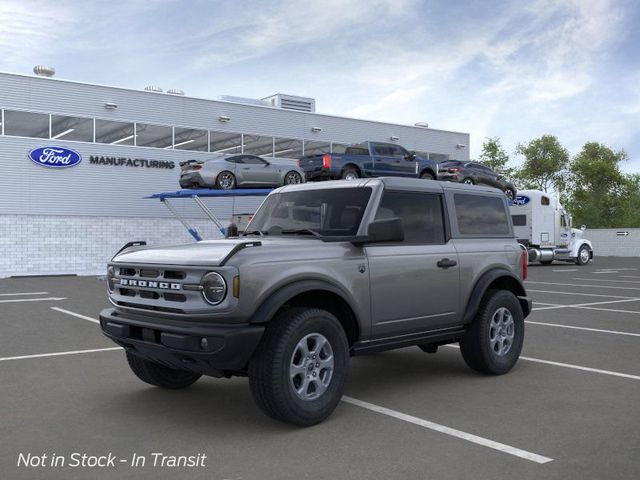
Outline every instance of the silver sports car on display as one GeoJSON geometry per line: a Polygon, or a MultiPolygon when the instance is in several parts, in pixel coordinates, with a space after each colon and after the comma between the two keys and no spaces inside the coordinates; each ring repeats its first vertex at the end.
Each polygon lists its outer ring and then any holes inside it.
{"type": "Polygon", "coordinates": [[[181,168],[180,183],[180,188],[209,188],[230,189],[238,187],[278,187],[283,185],[305,183],[305,176],[303,170],[298,167],[296,161],[292,159],[265,157],[247,154],[235,154],[233,155],[222,155],[206,161],[191,160],[180,163],[181,168]]]}

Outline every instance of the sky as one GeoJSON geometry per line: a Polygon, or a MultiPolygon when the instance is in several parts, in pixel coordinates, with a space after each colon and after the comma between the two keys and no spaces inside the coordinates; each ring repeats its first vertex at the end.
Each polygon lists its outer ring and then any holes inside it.
{"type": "Polygon", "coordinates": [[[513,153],[517,144],[545,134],[555,134],[572,155],[578,153],[585,142],[594,140],[627,152],[630,159],[621,166],[626,172],[640,172],[640,28],[640,2],[633,0],[532,0],[526,1],[466,0],[273,0],[255,1],[181,0],[74,1],[0,0],[0,71],[29,74],[36,63],[55,66],[58,78],[138,89],[148,85],[182,89],[190,96],[216,99],[222,95],[262,98],[278,92],[315,98],[317,112],[410,125],[421,121],[433,128],[471,133],[470,155],[477,158],[486,137],[499,137],[516,166],[523,160],[513,153]]]}

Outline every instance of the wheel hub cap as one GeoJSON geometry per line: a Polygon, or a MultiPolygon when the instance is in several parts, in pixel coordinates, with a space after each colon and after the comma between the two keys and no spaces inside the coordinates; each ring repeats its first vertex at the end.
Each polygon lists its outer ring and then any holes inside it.
{"type": "Polygon", "coordinates": [[[290,377],[290,383],[296,396],[303,400],[314,400],[320,397],[328,388],[332,378],[334,367],[334,358],[331,345],[325,336],[318,333],[312,333],[302,338],[295,347],[292,355],[289,369],[290,377]]]}
{"type": "Polygon", "coordinates": [[[506,307],[501,307],[493,314],[490,324],[489,333],[490,347],[497,356],[504,356],[511,350],[515,336],[515,325],[512,314],[506,307]]]}

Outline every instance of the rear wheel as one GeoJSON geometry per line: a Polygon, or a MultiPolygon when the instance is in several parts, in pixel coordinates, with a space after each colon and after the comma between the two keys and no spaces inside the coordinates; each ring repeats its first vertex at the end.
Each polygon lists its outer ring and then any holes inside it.
{"type": "Polygon", "coordinates": [[[469,367],[483,373],[498,375],[506,373],[511,370],[517,361],[522,348],[524,337],[524,318],[520,304],[512,292],[505,290],[490,290],[485,294],[477,315],[460,342],[461,352],[465,361],[469,367]]]}
{"type": "Polygon", "coordinates": [[[429,172],[423,172],[420,176],[421,179],[434,180],[435,178],[433,174],[429,172]]]}
{"type": "Polygon", "coordinates": [[[285,185],[295,184],[299,184],[302,183],[302,177],[298,172],[294,171],[290,171],[285,175],[284,182],[285,185]]]}
{"type": "Polygon", "coordinates": [[[347,167],[342,171],[341,178],[347,180],[355,180],[359,178],[360,178],[359,172],[354,168],[352,167],[347,167]]]}
{"type": "Polygon", "coordinates": [[[281,312],[271,321],[259,346],[249,364],[249,383],[255,401],[263,412],[274,419],[302,426],[314,425],[326,419],[336,407],[342,396],[349,369],[349,345],[343,328],[335,316],[324,310],[313,308],[289,308],[281,312]]]}
{"type": "Polygon", "coordinates": [[[472,178],[468,177],[462,181],[462,183],[472,185],[476,184],[475,183],[472,178]]]}
{"type": "Polygon", "coordinates": [[[191,385],[199,379],[201,375],[194,372],[173,369],[147,360],[130,353],[126,351],[126,357],[129,365],[134,374],[141,380],[149,384],[160,387],[170,389],[180,389],[185,388],[191,385]]]}
{"type": "Polygon", "coordinates": [[[582,245],[579,250],[576,259],[576,264],[581,266],[586,264],[589,262],[590,258],[590,250],[586,245],[582,245]]]}
{"type": "Polygon", "coordinates": [[[222,171],[224,172],[219,173],[216,179],[216,184],[217,188],[225,190],[232,189],[236,186],[236,181],[235,177],[231,172],[227,171],[222,171]]]}

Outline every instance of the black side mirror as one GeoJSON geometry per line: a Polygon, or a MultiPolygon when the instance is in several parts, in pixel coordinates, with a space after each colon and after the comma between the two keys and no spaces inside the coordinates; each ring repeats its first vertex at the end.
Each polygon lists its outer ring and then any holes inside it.
{"type": "Polygon", "coordinates": [[[409,161],[413,161],[416,157],[416,152],[414,151],[410,151],[404,158],[409,161]]]}
{"type": "Polygon", "coordinates": [[[354,244],[378,243],[387,242],[400,242],[404,240],[404,233],[402,221],[399,217],[375,220],[368,224],[368,234],[366,237],[358,239],[354,244]]]}

